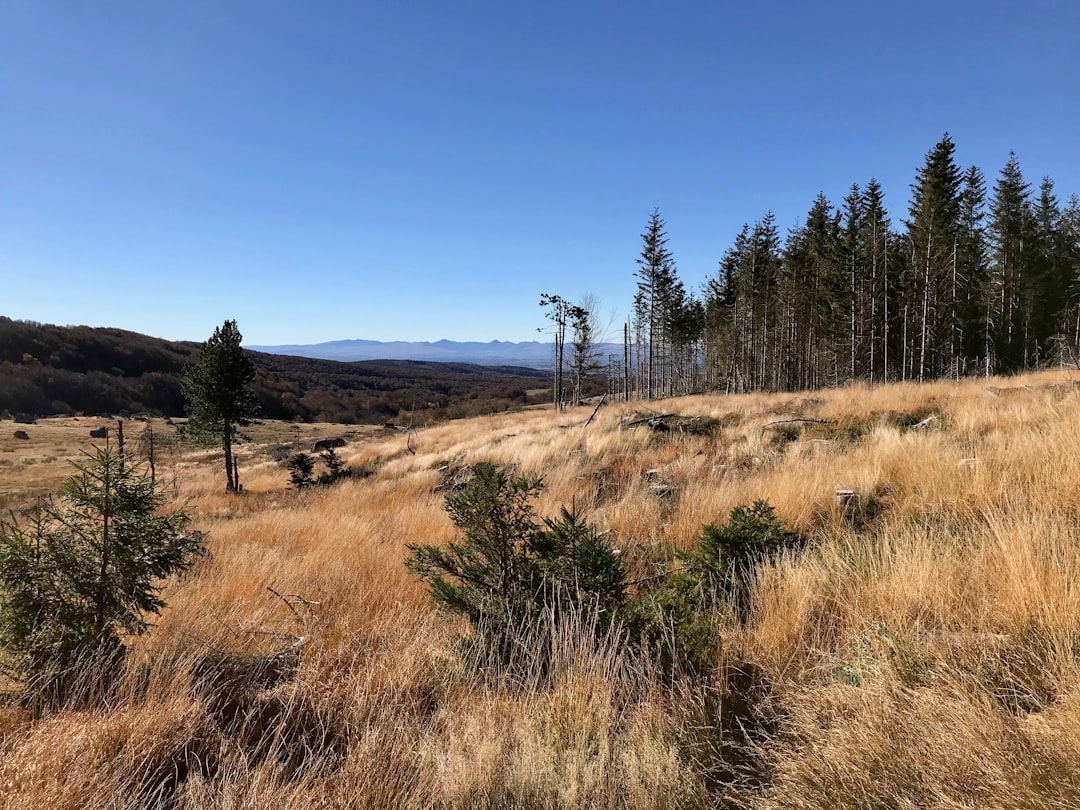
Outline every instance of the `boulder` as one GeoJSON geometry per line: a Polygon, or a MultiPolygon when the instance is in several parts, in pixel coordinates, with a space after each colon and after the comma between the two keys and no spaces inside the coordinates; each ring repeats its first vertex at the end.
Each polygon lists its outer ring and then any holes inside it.
{"type": "Polygon", "coordinates": [[[312,446],[311,452],[317,452],[328,449],[342,447],[346,445],[345,439],[340,437],[334,437],[336,438],[323,439],[315,441],[312,446]]]}
{"type": "Polygon", "coordinates": [[[25,440],[30,438],[27,432],[23,430],[15,430],[14,433],[14,438],[19,439],[23,439],[25,440]]]}
{"type": "Polygon", "coordinates": [[[100,427],[89,431],[89,436],[92,438],[103,439],[107,438],[108,432],[108,427],[100,427]]]}

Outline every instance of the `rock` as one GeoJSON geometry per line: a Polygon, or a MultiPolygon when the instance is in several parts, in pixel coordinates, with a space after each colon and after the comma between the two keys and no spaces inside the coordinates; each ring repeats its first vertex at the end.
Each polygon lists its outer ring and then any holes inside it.
{"type": "Polygon", "coordinates": [[[103,439],[107,438],[108,434],[108,427],[100,427],[89,431],[89,436],[92,438],[103,439]]]}
{"type": "Polygon", "coordinates": [[[345,439],[341,437],[334,437],[336,438],[323,439],[315,441],[312,446],[311,452],[317,452],[328,449],[342,447],[346,445],[345,439]]]}
{"type": "Polygon", "coordinates": [[[15,430],[14,433],[14,438],[26,440],[30,438],[27,432],[23,430],[15,430]]]}

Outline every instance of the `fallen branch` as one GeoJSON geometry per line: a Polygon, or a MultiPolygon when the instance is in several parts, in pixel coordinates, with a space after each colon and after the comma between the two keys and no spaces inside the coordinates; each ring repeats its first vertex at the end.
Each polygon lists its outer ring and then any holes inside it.
{"type": "Polygon", "coordinates": [[[411,455],[415,455],[415,451],[412,445],[412,438],[413,424],[415,412],[415,402],[410,411],[410,417],[406,432],[407,434],[406,450],[411,455]]]}
{"type": "Polygon", "coordinates": [[[593,420],[602,405],[603,405],[607,398],[608,394],[606,392],[598,403],[590,416],[583,426],[583,429],[588,427],[588,426],[593,420]]]}
{"type": "Polygon", "coordinates": [[[912,430],[922,430],[926,429],[939,418],[936,414],[932,414],[916,424],[912,425],[909,429],[912,430]]]}
{"type": "Polygon", "coordinates": [[[768,423],[759,427],[758,430],[763,430],[778,425],[794,423],[808,423],[829,425],[833,424],[832,420],[827,420],[807,418],[791,418],[793,419],[778,420],[768,423]]]}
{"type": "Polygon", "coordinates": [[[626,423],[622,427],[630,427],[645,423],[652,422],[656,420],[660,420],[671,417],[677,416],[677,414],[673,412],[669,413],[653,415],[626,423]]]}
{"type": "Polygon", "coordinates": [[[308,600],[298,594],[291,594],[283,595],[268,585],[265,589],[278,598],[290,609],[298,623],[304,627],[306,637],[307,633],[308,621],[301,617],[296,608],[297,603],[307,608],[309,615],[309,620],[314,617],[314,612],[313,607],[319,606],[319,602],[308,600]]]}

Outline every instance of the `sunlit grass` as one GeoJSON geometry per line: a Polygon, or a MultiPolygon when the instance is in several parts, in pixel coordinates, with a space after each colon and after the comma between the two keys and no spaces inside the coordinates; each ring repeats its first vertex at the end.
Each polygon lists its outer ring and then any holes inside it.
{"type": "MultiPolygon", "coordinates": [[[[405,432],[374,429],[353,437],[339,455],[372,474],[329,488],[294,492],[272,446],[289,442],[290,425],[270,425],[239,453],[244,494],[227,496],[217,453],[176,449],[160,457],[158,474],[208,537],[209,557],[165,589],[168,606],[148,635],[135,640],[114,695],[98,708],[63,711],[35,721],[13,703],[0,709],[0,805],[13,808],[142,807],[162,796],[180,808],[379,807],[703,807],[734,790],[745,805],[764,808],[903,807],[1075,807],[1080,801],[1080,748],[1073,734],[1080,712],[1080,390],[1063,371],[1022,378],[847,388],[806,394],[759,394],[606,405],[586,428],[592,407],[483,417],[405,432]],[[708,753],[725,740],[717,702],[699,687],[674,686],[614,640],[596,649],[570,631],[560,639],[552,680],[483,684],[469,674],[452,647],[461,626],[433,613],[426,592],[402,566],[410,543],[445,543],[454,537],[439,488],[454,471],[483,460],[512,465],[545,481],[536,508],[544,516],[572,503],[624,552],[635,577],[696,543],[703,523],[724,521],[733,506],[767,499],[784,520],[814,538],[808,550],[761,570],[748,627],[724,624],[717,661],[754,665],[769,688],[765,701],[777,722],[758,753],[770,776],[764,783],[720,787],[709,781],[708,753]],[[206,661],[271,655],[303,639],[302,660],[271,683],[235,681],[207,692],[206,661]],[[710,436],[655,432],[640,420],[653,412],[714,417],[722,427],[710,436]],[[858,502],[846,510],[835,502],[837,489],[855,490],[858,502]]],[[[13,506],[60,484],[92,421],[49,421],[23,446],[5,429],[0,445],[5,503],[13,506]]]]}

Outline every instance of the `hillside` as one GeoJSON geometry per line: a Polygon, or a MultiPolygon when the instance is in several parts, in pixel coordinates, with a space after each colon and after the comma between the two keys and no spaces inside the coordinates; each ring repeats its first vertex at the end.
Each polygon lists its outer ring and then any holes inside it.
{"type": "MultiPolygon", "coordinates": [[[[171,342],[117,329],[44,325],[0,317],[0,413],[56,414],[145,413],[173,416],[183,415],[184,403],[179,384],[184,367],[197,359],[199,344],[171,342]]],[[[548,373],[528,368],[487,367],[432,362],[374,361],[347,363],[248,352],[259,369],[254,387],[266,418],[349,423],[377,423],[398,417],[402,411],[415,411],[418,422],[502,411],[528,402],[545,401],[546,395],[529,396],[528,391],[549,386],[548,373]]]]}
{"type": "MultiPolygon", "coordinates": [[[[1015,378],[848,388],[809,393],[689,398],[605,406],[586,428],[590,409],[503,414],[432,426],[406,437],[388,432],[342,448],[343,458],[369,475],[326,490],[295,492],[271,445],[242,447],[243,496],[224,496],[218,457],[203,451],[162,456],[158,468],[207,534],[212,555],[163,594],[169,605],[148,635],[137,640],[109,704],[93,712],[68,710],[37,721],[13,702],[0,709],[0,804],[13,809],[118,806],[214,807],[597,808],[749,807],[755,810],[973,807],[1005,810],[1080,807],[1080,590],[1080,525],[1075,518],[1080,479],[1080,386],[1063,371],[1015,378]],[[705,523],[724,524],[733,508],[765,498],[810,544],[759,567],[745,624],[718,609],[707,669],[697,678],[636,652],[625,635],[593,640],[586,624],[556,633],[550,653],[522,676],[477,675],[460,661],[456,639],[465,625],[434,612],[426,588],[403,567],[411,544],[459,541],[443,505],[465,470],[481,461],[506,464],[545,483],[536,508],[546,517],[571,504],[617,548],[636,598],[682,564],[674,552],[696,548],[705,523]],[[268,671],[278,652],[302,636],[307,646],[291,666],[268,671]],[[303,598],[292,610],[266,589],[303,598]],[[650,427],[657,412],[683,416],[650,427]],[[229,675],[207,682],[208,665],[229,675]],[[841,506],[837,490],[854,492],[841,506]]],[[[82,421],[66,446],[49,452],[73,455],[86,439],[82,421]]],[[[4,471],[16,481],[36,467],[27,460],[4,471]]],[[[0,434],[0,459],[16,445],[0,434]]]]}

